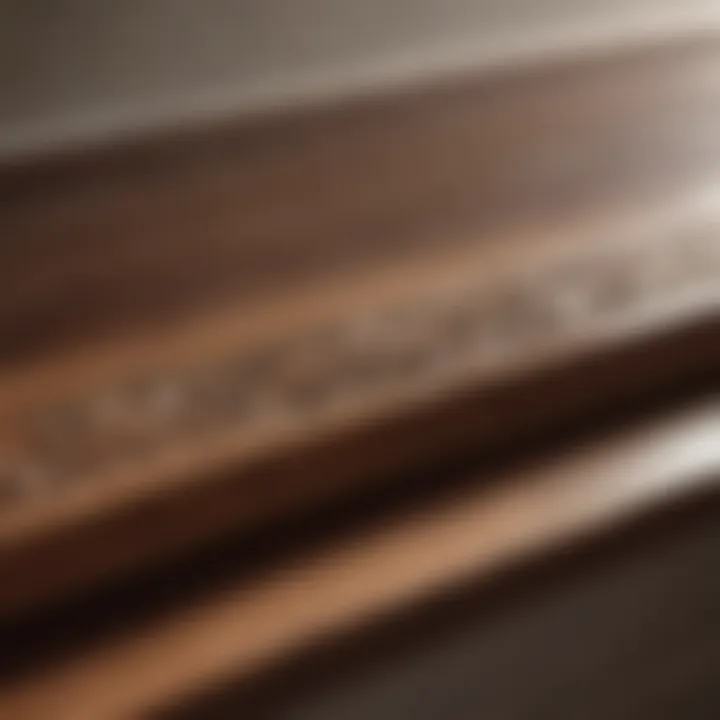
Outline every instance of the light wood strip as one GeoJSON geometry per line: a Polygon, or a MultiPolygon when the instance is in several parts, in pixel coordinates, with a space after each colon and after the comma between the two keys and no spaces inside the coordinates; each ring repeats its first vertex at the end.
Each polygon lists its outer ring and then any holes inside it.
{"type": "Polygon", "coordinates": [[[138,717],[148,709],[229,677],[240,679],[309,643],[457,584],[486,577],[522,557],[533,556],[586,535],[605,531],[649,510],[708,487],[716,487],[720,465],[720,406],[715,400],[678,416],[657,421],[502,478],[480,478],[477,486],[353,536],[347,540],[282,563],[249,583],[227,588],[212,597],[110,641],[0,691],[0,714],[10,720],[36,720],[70,718],[74,720],[138,717]]]}

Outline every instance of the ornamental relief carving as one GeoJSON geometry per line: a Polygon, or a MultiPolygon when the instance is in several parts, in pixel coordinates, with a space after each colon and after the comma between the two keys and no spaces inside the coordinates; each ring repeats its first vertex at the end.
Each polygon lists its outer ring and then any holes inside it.
{"type": "Polygon", "coordinates": [[[140,461],[177,443],[199,440],[211,434],[253,428],[276,421],[279,414],[302,418],[313,417],[347,399],[372,396],[460,366],[470,370],[523,358],[533,347],[567,341],[579,332],[592,332],[592,327],[633,313],[646,304],[673,298],[699,286],[717,287],[720,298],[720,243],[711,229],[664,241],[564,258],[556,263],[488,287],[481,281],[442,294],[418,298],[373,312],[363,312],[257,347],[239,349],[194,368],[169,368],[160,373],[122,379],[102,392],[65,399],[21,420],[22,447],[0,462],[0,504],[7,504],[130,461],[140,461]]]}

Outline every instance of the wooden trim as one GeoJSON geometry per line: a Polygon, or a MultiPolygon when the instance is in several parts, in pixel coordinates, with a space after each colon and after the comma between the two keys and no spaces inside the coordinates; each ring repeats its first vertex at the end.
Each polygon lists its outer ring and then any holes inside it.
{"type": "MultiPolygon", "coordinates": [[[[0,339],[0,621],[5,622],[188,553],[233,532],[251,532],[334,500],[349,500],[460,456],[478,459],[611,408],[622,408],[694,385],[714,398],[720,357],[720,185],[718,181],[720,44],[707,40],[461,78],[430,88],[147,140],[129,146],[0,170],[0,339]]],[[[310,643],[444,590],[492,578],[495,571],[716,486],[720,470],[719,409],[715,400],[703,407],[505,474],[485,474],[415,512],[404,509],[377,526],[348,532],[347,541],[305,551],[193,605],[167,611],[1,687],[1,717],[131,717],[225,679],[249,677],[310,643]]]]}
{"type": "Polygon", "coordinates": [[[301,647],[457,585],[487,579],[509,564],[620,526],[633,518],[716,485],[720,467],[719,424],[720,406],[714,401],[570,452],[502,477],[480,479],[470,487],[357,532],[345,539],[286,560],[234,588],[231,584],[190,607],[183,607],[103,642],[0,690],[0,710],[6,718],[50,717],[61,718],[136,717],[226,679],[249,677],[301,647]]]}
{"type": "Polygon", "coordinates": [[[584,58],[542,63],[440,80],[433,85],[299,112],[188,129],[172,137],[160,135],[79,155],[44,159],[29,165],[0,168],[0,235],[3,239],[3,261],[0,265],[0,365],[21,364],[63,349],[158,326],[196,312],[213,312],[227,304],[251,305],[323,277],[352,277],[358,268],[372,270],[449,243],[492,243],[497,230],[540,223],[578,210],[613,213],[618,204],[645,203],[675,191],[683,192],[715,177],[718,152],[718,43],[710,36],[584,58]]]}
{"type": "Polygon", "coordinates": [[[93,157],[4,170],[1,235],[9,239],[0,268],[0,328],[7,350],[0,374],[0,615],[15,612],[175,553],[232,528],[247,527],[471,448],[482,449],[564,419],[713,371],[718,361],[719,247],[716,167],[718,46],[701,42],[487,77],[228,130],[93,157]]]}
{"type": "Polygon", "coordinates": [[[245,315],[241,332],[234,311],[186,325],[134,344],[121,343],[13,374],[1,387],[6,404],[0,417],[6,462],[0,543],[1,610],[7,612],[163,556],[243,524],[251,526],[280,513],[416,468],[468,447],[482,448],[609,402],[649,392],[683,375],[711,371],[720,356],[716,327],[720,268],[713,218],[700,213],[706,204],[694,201],[587,227],[575,226],[521,243],[506,241],[471,255],[438,257],[379,275],[351,287],[345,284],[299,297],[289,313],[287,301],[245,315]],[[602,247],[589,240],[601,234],[602,247]]]}

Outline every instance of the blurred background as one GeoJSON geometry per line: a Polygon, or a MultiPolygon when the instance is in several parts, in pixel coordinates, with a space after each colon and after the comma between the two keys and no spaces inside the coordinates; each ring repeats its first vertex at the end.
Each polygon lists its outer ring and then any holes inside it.
{"type": "Polygon", "coordinates": [[[720,18],[718,0],[372,0],[125,0],[1,0],[0,17],[0,157],[57,144],[77,142],[195,118],[262,109],[423,78],[429,74],[549,53],[570,52],[712,27],[720,18]]]}
{"type": "Polygon", "coordinates": [[[228,718],[318,720],[714,720],[720,716],[720,496],[720,332],[720,0],[0,0],[0,720],[98,720],[141,717],[228,718]]]}

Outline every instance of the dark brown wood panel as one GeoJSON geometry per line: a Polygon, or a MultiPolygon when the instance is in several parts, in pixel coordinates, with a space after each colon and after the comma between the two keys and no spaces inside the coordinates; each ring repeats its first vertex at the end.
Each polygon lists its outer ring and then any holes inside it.
{"type": "MultiPolygon", "coordinates": [[[[720,447],[716,442],[720,417],[716,396],[655,418],[646,418],[588,438],[577,446],[532,456],[499,471],[465,469],[467,481],[370,519],[338,534],[282,554],[249,574],[233,574],[232,564],[223,580],[176,592],[176,601],[133,619],[120,617],[120,622],[76,645],[72,642],[44,662],[12,674],[12,658],[0,688],[0,710],[4,718],[84,718],[144,717],[150,709],[174,705],[227,682],[249,682],[315,644],[388,618],[396,620],[406,608],[467,586],[492,583],[498,573],[551,552],[580,547],[589,539],[607,537],[655,512],[671,512],[675,505],[693,497],[706,501],[716,518],[720,447]]],[[[713,561],[716,542],[703,557],[706,564],[713,561]]],[[[82,635],[83,623],[76,617],[76,632],[82,635]]]]}
{"type": "Polygon", "coordinates": [[[0,339],[0,362],[22,362],[62,346],[140,325],[151,327],[164,318],[245,298],[249,302],[318,275],[375,266],[426,246],[492,242],[492,229],[593,206],[612,212],[613,203],[703,181],[716,172],[720,148],[717,130],[720,119],[720,45],[706,38],[621,54],[450,79],[431,88],[203,130],[178,131],[176,139],[152,138],[119,148],[94,151],[78,158],[58,158],[0,170],[0,339]]]}

